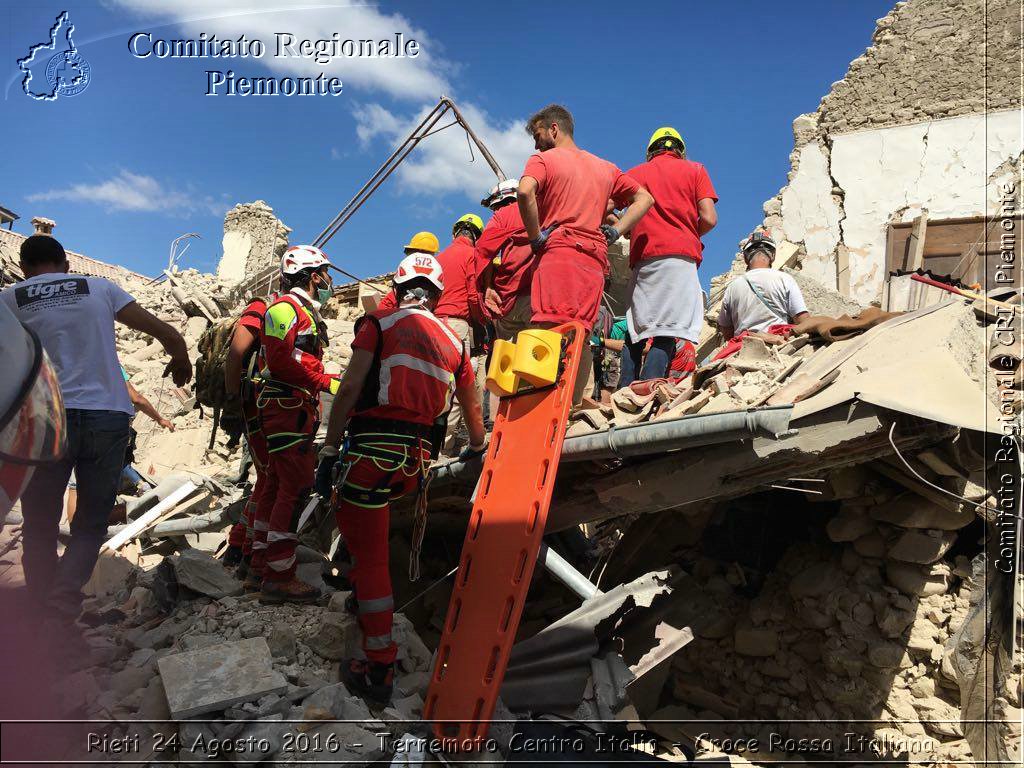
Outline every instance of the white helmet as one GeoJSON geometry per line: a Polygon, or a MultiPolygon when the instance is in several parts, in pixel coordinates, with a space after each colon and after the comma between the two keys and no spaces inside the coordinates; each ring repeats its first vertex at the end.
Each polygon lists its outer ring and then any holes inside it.
{"type": "Polygon", "coordinates": [[[741,246],[741,252],[745,260],[749,262],[754,251],[769,250],[773,259],[777,246],[770,230],[764,229],[760,229],[754,231],[751,235],[742,241],[741,246]]]}
{"type": "Polygon", "coordinates": [[[325,266],[331,266],[328,258],[319,248],[309,245],[298,245],[287,248],[282,258],[280,269],[282,274],[286,276],[294,275],[306,269],[314,269],[325,266]]]}
{"type": "Polygon", "coordinates": [[[488,208],[492,208],[500,202],[516,197],[520,179],[512,178],[502,181],[491,189],[487,197],[481,201],[481,205],[488,208]]]}
{"type": "Polygon", "coordinates": [[[426,253],[413,253],[403,259],[400,263],[393,279],[395,285],[400,285],[417,278],[425,278],[440,291],[444,290],[442,267],[434,256],[426,253]]]}

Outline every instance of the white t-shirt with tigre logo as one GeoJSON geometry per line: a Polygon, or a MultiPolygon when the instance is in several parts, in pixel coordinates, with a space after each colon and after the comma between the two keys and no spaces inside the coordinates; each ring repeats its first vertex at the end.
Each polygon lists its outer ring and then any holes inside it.
{"type": "Polygon", "coordinates": [[[103,278],[61,273],[47,273],[24,280],[0,292],[0,297],[23,324],[35,331],[55,368],[62,391],[65,407],[71,409],[121,411],[134,414],[116,352],[114,327],[116,313],[135,299],[112,282],[103,278]]]}

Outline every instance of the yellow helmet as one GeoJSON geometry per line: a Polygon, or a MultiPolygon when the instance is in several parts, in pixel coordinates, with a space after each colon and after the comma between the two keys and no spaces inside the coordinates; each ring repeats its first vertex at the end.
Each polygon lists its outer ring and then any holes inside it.
{"type": "Polygon", "coordinates": [[[648,143],[647,152],[649,154],[656,149],[673,149],[685,154],[685,143],[679,133],[672,127],[666,126],[658,129],[653,133],[648,143]]]}
{"type": "Polygon", "coordinates": [[[475,214],[468,213],[458,219],[453,226],[453,237],[461,226],[468,225],[476,229],[478,236],[482,231],[484,226],[481,217],[475,214]]]}
{"type": "Polygon", "coordinates": [[[437,253],[439,249],[439,240],[433,233],[424,231],[414,234],[409,242],[404,248],[405,253],[422,252],[433,254],[437,253]]]}

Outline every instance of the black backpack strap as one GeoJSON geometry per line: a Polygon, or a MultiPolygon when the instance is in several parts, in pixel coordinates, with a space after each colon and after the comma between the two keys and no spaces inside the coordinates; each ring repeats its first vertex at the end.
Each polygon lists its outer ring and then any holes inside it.
{"type": "Polygon", "coordinates": [[[381,360],[383,348],[383,331],[379,320],[374,314],[365,314],[355,322],[353,329],[354,334],[357,334],[364,323],[371,322],[377,329],[377,342],[373,362],[355,406],[356,411],[361,411],[379,405],[379,397],[378,399],[381,360]]]}

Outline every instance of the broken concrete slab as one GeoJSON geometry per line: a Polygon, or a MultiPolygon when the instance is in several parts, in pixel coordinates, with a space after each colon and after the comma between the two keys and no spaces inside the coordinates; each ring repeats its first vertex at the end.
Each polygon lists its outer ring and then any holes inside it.
{"type": "Polygon", "coordinates": [[[887,556],[892,559],[911,563],[928,564],[936,562],[944,555],[956,540],[956,534],[952,532],[946,532],[929,529],[918,530],[912,529],[903,531],[888,549],[887,556]]]}
{"type": "Polygon", "coordinates": [[[230,574],[218,560],[199,550],[190,548],[172,559],[179,584],[198,593],[214,598],[219,598],[241,594],[242,584],[230,574]]]}
{"type": "Polygon", "coordinates": [[[319,719],[314,716],[319,711],[328,712],[333,718],[351,721],[368,723],[375,720],[363,700],[350,693],[343,683],[339,682],[319,689],[309,696],[303,702],[304,712],[310,712],[310,719],[319,719]]]}
{"type": "Polygon", "coordinates": [[[131,557],[132,553],[138,554],[137,548],[126,547],[122,553],[108,550],[101,551],[89,580],[82,589],[83,593],[90,596],[97,596],[110,595],[129,587],[134,583],[134,578],[140,570],[131,557]]]}
{"type": "Polygon", "coordinates": [[[294,631],[287,624],[277,623],[272,628],[270,634],[267,639],[271,652],[274,657],[280,657],[286,660],[294,660],[296,656],[296,639],[294,631]]]}
{"type": "Polygon", "coordinates": [[[269,694],[281,694],[287,690],[287,680],[272,668],[270,650],[264,638],[258,637],[167,656],[157,661],[172,717],[182,719],[221,710],[238,703],[255,700],[269,694]]]}
{"type": "Polygon", "coordinates": [[[350,650],[353,646],[353,639],[358,638],[360,632],[357,619],[353,616],[345,612],[325,612],[321,618],[320,624],[311,635],[304,640],[307,646],[315,653],[323,658],[333,660],[341,660],[351,655],[350,650]]]}
{"type": "Polygon", "coordinates": [[[871,518],[905,528],[924,529],[937,529],[947,531],[959,530],[969,524],[975,517],[973,508],[965,505],[959,510],[938,505],[912,492],[908,491],[885,503],[879,505],[871,510],[871,518]]]}
{"type": "Polygon", "coordinates": [[[946,592],[949,588],[952,576],[950,567],[944,563],[938,562],[925,566],[888,560],[885,564],[885,576],[887,581],[905,594],[916,597],[925,597],[946,592]]]}

